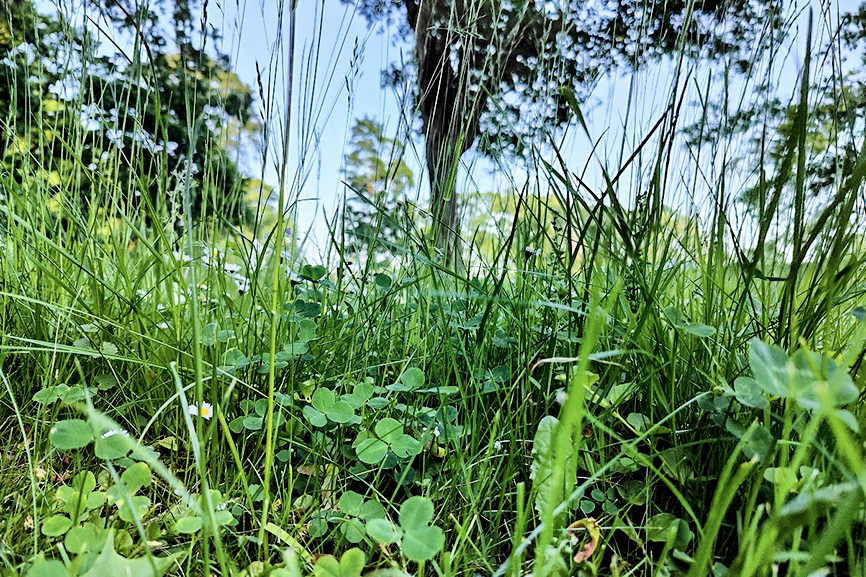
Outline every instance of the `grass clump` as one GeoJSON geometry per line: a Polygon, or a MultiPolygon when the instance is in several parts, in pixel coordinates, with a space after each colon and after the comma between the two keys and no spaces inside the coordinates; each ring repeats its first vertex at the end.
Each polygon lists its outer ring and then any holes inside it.
{"type": "MultiPolygon", "coordinates": [[[[296,246],[293,185],[280,181],[276,204],[244,213],[225,190],[225,151],[193,172],[193,154],[177,163],[165,147],[129,173],[106,172],[81,189],[62,170],[81,175],[82,150],[96,145],[80,133],[68,132],[58,154],[4,152],[0,166],[0,327],[0,376],[4,392],[0,572],[11,575],[414,575],[850,575],[864,572],[863,364],[866,317],[864,306],[863,159],[859,152],[815,200],[804,192],[817,178],[807,160],[810,147],[810,47],[791,118],[759,177],[748,181],[753,221],[737,221],[739,202],[723,146],[714,143],[723,168],[709,190],[710,208],[674,209],[665,193],[705,168],[695,157],[708,144],[687,139],[673,104],[621,163],[603,162],[596,191],[549,141],[556,164],[538,159],[531,187],[474,199],[506,219],[501,231],[484,221],[460,239],[467,255],[459,267],[446,266],[409,202],[399,220],[370,203],[364,228],[337,218],[322,257],[296,246]],[[686,145],[694,161],[678,174],[669,164],[686,145]],[[163,193],[124,204],[148,181],[163,193]],[[645,190],[631,204],[619,201],[623,190],[645,190]],[[737,229],[734,222],[753,222],[754,230],[737,229]]],[[[191,122],[185,137],[190,151],[213,136],[191,122]]],[[[570,107],[585,137],[593,134],[575,100],[570,107]]],[[[682,102],[686,88],[674,81],[669,101],[682,102]]],[[[5,118],[4,131],[16,132],[17,112],[5,118]]],[[[247,196],[268,196],[263,184],[247,196]]],[[[48,114],[35,126],[49,130],[48,114]]]]}

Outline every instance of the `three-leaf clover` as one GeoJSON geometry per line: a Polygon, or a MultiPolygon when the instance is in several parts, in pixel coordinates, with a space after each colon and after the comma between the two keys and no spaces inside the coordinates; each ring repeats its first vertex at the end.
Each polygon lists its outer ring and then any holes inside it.
{"type": "Polygon", "coordinates": [[[340,424],[347,424],[361,422],[354,413],[353,407],[346,401],[342,399],[338,399],[331,390],[324,387],[319,387],[313,394],[311,400],[311,404],[304,407],[303,412],[305,416],[313,426],[319,427],[323,427],[327,426],[329,421],[340,424]]]}
{"type": "Polygon", "coordinates": [[[433,503],[429,498],[416,496],[408,499],[401,506],[399,516],[399,526],[386,519],[371,519],[367,524],[367,532],[369,536],[383,543],[389,544],[398,543],[401,550],[407,559],[418,562],[432,559],[441,549],[444,544],[444,532],[440,527],[430,525],[434,511],[433,503]]]}
{"type": "MultiPolygon", "coordinates": [[[[263,428],[266,421],[266,417],[268,408],[268,399],[259,399],[254,402],[248,399],[240,401],[239,406],[244,414],[232,420],[229,424],[229,429],[236,433],[240,433],[245,429],[252,431],[257,431],[263,428]]],[[[275,427],[279,427],[285,424],[286,420],[285,416],[279,406],[273,416],[273,423],[275,427]]],[[[279,405],[286,406],[290,400],[288,396],[281,393],[275,393],[275,399],[279,405]]]]}
{"type": "Polygon", "coordinates": [[[385,418],[377,423],[372,434],[368,431],[363,431],[356,439],[353,446],[359,459],[366,464],[379,464],[387,455],[389,450],[401,460],[416,455],[421,452],[422,446],[420,442],[410,435],[403,432],[403,425],[398,421],[392,418],[385,418]]]}
{"type": "Polygon", "coordinates": [[[114,485],[106,492],[109,503],[116,505],[121,519],[128,522],[134,522],[136,517],[142,518],[150,511],[151,501],[148,497],[135,494],[139,489],[150,486],[152,479],[152,474],[149,466],[143,461],[132,465],[126,469],[120,477],[121,485],[114,485]]]}
{"type": "Polygon", "coordinates": [[[365,523],[373,519],[381,519],[387,517],[384,507],[376,501],[364,499],[362,495],[350,490],[343,493],[338,502],[338,507],[346,516],[340,524],[340,530],[350,543],[360,543],[367,533],[365,523]]]}
{"type": "MultiPolygon", "coordinates": [[[[234,516],[224,501],[221,492],[215,489],[209,489],[210,502],[213,507],[213,522],[218,527],[231,524],[235,521],[234,516]]],[[[201,529],[204,523],[204,519],[200,516],[190,509],[187,514],[179,519],[175,524],[175,530],[179,533],[195,533],[201,529]]],[[[201,511],[207,511],[208,503],[203,495],[198,495],[197,502],[201,511]]]]}

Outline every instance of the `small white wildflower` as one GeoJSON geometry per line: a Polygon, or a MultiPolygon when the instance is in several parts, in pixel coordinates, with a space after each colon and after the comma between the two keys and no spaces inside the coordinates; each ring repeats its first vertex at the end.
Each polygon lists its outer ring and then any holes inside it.
{"type": "Polygon", "coordinates": [[[559,391],[556,396],[556,402],[561,405],[565,403],[567,399],[567,393],[564,391],[559,391]]]}
{"type": "Polygon", "coordinates": [[[86,131],[90,132],[98,130],[102,125],[102,109],[95,104],[90,104],[81,106],[81,115],[80,120],[82,128],[86,131]]]}
{"type": "Polygon", "coordinates": [[[251,281],[247,278],[239,275],[233,275],[233,279],[237,287],[238,293],[242,294],[249,290],[251,285],[251,281]]]}
{"type": "Polygon", "coordinates": [[[195,416],[199,416],[207,420],[211,419],[213,415],[213,408],[211,404],[206,402],[203,402],[200,407],[194,404],[190,404],[188,407],[188,414],[195,416]]]}
{"type": "Polygon", "coordinates": [[[433,430],[433,435],[438,438],[439,437],[441,436],[441,433],[439,428],[438,425],[436,425],[433,430]]]}
{"type": "Polygon", "coordinates": [[[111,128],[113,129],[108,129],[105,133],[106,138],[113,144],[117,147],[123,149],[123,131],[116,128],[111,128]]]}
{"type": "Polygon", "coordinates": [[[172,296],[174,305],[183,305],[186,301],[186,295],[184,291],[178,283],[174,283],[172,296]]]}
{"type": "Polygon", "coordinates": [[[117,435],[121,435],[129,438],[129,433],[124,429],[110,429],[101,435],[101,439],[107,439],[113,436],[117,435]]]}
{"type": "Polygon", "coordinates": [[[502,444],[498,439],[494,444],[494,448],[496,451],[500,451],[502,448],[502,444]]]}
{"type": "Polygon", "coordinates": [[[36,48],[33,44],[29,43],[24,43],[19,45],[14,48],[9,52],[9,56],[13,57],[19,54],[24,54],[26,57],[26,62],[28,66],[32,65],[35,59],[38,52],[36,48]]]}
{"type": "Polygon", "coordinates": [[[72,77],[67,77],[56,82],[49,86],[49,92],[61,100],[69,101],[75,99],[81,91],[81,81],[72,77]]]}

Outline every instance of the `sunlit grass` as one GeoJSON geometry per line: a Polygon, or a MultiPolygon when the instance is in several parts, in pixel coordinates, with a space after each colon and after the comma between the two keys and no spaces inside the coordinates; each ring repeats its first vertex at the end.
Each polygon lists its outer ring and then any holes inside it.
{"type": "MultiPolygon", "coordinates": [[[[593,191],[576,178],[581,166],[538,164],[534,186],[480,198],[481,210],[509,217],[466,224],[464,267],[446,267],[428,241],[426,215],[410,203],[396,216],[375,203],[364,246],[347,246],[345,220],[334,220],[323,258],[296,245],[293,191],[277,188],[284,213],[260,209],[254,219],[235,223],[219,214],[219,166],[201,166],[202,219],[192,219],[190,174],[171,173],[167,150],[129,181],[115,168],[91,180],[83,203],[80,186],[51,176],[79,160],[86,136],[72,130],[58,158],[8,151],[0,168],[0,371],[5,393],[0,563],[6,573],[105,575],[104,557],[115,550],[132,573],[355,576],[374,570],[423,575],[699,575],[856,574],[863,571],[862,512],[864,485],[860,404],[866,311],[864,237],[855,220],[863,207],[863,157],[811,221],[795,205],[810,174],[799,156],[808,118],[799,115],[760,184],[757,232],[734,228],[736,197],[722,171],[711,211],[666,204],[665,192],[700,165],[678,174],[659,170],[683,139],[675,129],[656,136],[650,151],[601,168],[604,185],[593,191]],[[157,180],[166,197],[124,207],[120,184],[157,180]],[[620,207],[616,194],[647,171],[653,174],[643,202],[620,207]],[[805,223],[796,234],[783,224],[793,213],[805,223]]],[[[35,128],[57,129],[46,115],[35,128]]],[[[10,115],[3,130],[19,131],[10,115]]],[[[808,85],[796,94],[808,101],[808,85]]]]}

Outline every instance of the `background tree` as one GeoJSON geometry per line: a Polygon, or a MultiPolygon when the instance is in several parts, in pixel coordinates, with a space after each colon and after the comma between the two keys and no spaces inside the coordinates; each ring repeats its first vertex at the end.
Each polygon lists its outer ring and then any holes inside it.
{"type": "Polygon", "coordinates": [[[708,102],[704,119],[687,128],[686,134],[690,147],[708,145],[714,149],[724,148],[723,141],[733,139],[745,141],[734,161],[746,166],[759,166],[759,170],[746,172],[739,199],[746,211],[759,222],[769,210],[777,215],[777,230],[771,232],[771,241],[764,248],[767,270],[784,270],[790,260],[792,230],[796,221],[809,237],[808,230],[831,214],[827,209],[837,210],[846,181],[852,177],[861,157],[866,131],[864,120],[866,98],[866,4],[862,4],[856,11],[842,14],[828,46],[810,46],[810,54],[834,54],[838,60],[825,67],[798,63],[802,73],[809,75],[793,97],[785,95],[767,81],[756,87],[755,97],[750,104],[730,114],[724,100],[708,102]],[[771,211],[770,204],[777,191],[778,197],[771,211]],[[803,214],[794,219],[795,209],[803,214]],[[802,170],[797,165],[802,154],[802,170]]]}
{"type": "Polygon", "coordinates": [[[643,0],[537,2],[532,0],[482,2],[471,0],[359,0],[359,10],[371,23],[382,19],[402,22],[402,36],[414,39],[414,60],[404,68],[392,68],[386,77],[393,81],[416,76],[416,107],[422,120],[435,235],[446,259],[450,260],[459,227],[454,182],[458,159],[477,141],[483,154],[522,153],[526,137],[534,134],[538,126],[559,126],[573,117],[559,89],[568,86],[579,98],[587,95],[600,75],[617,69],[634,68],[678,49],[693,57],[738,54],[760,34],[775,29],[783,3],[774,1],[763,3],[746,0],[672,0],[654,3],[643,0]]]}
{"type": "Polygon", "coordinates": [[[165,213],[182,214],[182,194],[189,190],[193,217],[198,217],[206,203],[210,212],[238,223],[250,214],[244,202],[244,179],[227,149],[243,137],[255,135],[259,125],[252,120],[252,92],[228,69],[226,61],[192,45],[177,18],[174,27],[182,31],[173,35],[155,24],[155,16],[144,13],[128,14],[117,1],[90,16],[98,22],[100,13],[118,19],[121,13],[129,16],[119,23],[132,32],[131,46],[108,56],[100,51],[92,29],[67,20],[62,12],[50,16],[38,13],[30,1],[0,0],[0,100],[12,104],[0,122],[0,159],[21,184],[37,179],[86,211],[94,198],[123,210],[152,207],[160,221],[165,213]]]}
{"type": "Polygon", "coordinates": [[[386,136],[382,124],[368,118],[356,120],[349,143],[350,151],[346,157],[344,170],[345,182],[350,189],[344,208],[344,224],[347,243],[350,252],[357,252],[365,248],[374,252],[381,243],[401,244],[402,235],[401,223],[396,217],[400,209],[399,200],[405,198],[414,187],[415,182],[413,171],[402,161],[404,150],[403,141],[386,136]]]}

